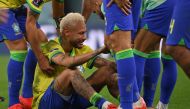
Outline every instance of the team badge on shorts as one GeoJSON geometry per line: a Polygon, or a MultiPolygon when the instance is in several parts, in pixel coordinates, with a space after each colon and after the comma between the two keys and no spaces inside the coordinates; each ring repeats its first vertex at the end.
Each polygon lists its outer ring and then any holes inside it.
{"type": "Polygon", "coordinates": [[[20,32],[20,28],[18,24],[19,23],[13,23],[12,27],[14,31],[16,34],[20,34],[21,30],[20,32]]]}

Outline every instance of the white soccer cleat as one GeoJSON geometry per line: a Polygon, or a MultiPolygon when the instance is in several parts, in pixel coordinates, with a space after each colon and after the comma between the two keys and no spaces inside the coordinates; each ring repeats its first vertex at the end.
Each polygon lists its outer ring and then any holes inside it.
{"type": "Polygon", "coordinates": [[[147,109],[146,104],[143,98],[141,96],[140,98],[137,102],[133,103],[133,109],[147,109]]]}
{"type": "Polygon", "coordinates": [[[168,109],[168,104],[163,104],[160,100],[155,109],[168,109]]]}

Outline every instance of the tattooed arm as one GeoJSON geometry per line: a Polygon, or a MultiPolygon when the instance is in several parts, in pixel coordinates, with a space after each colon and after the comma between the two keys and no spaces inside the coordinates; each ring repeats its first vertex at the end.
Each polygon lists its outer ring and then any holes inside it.
{"type": "Polygon", "coordinates": [[[101,48],[92,52],[84,54],[77,56],[72,56],[74,57],[67,56],[63,54],[59,54],[53,57],[53,58],[50,60],[56,64],[61,65],[67,67],[73,67],[83,64],[92,58],[93,58],[104,51],[105,49],[105,47],[104,47],[102,48],[101,48]]]}

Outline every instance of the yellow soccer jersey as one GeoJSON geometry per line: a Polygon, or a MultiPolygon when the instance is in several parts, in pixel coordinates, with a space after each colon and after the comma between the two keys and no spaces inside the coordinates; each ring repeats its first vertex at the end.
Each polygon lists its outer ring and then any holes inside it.
{"type": "MultiPolygon", "coordinates": [[[[65,67],[53,64],[52,65],[55,69],[53,73],[54,73],[54,75],[53,77],[49,77],[42,72],[39,67],[39,65],[38,64],[35,71],[35,75],[33,85],[33,93],[34,97],[33,102],[32,109],[38,109],[38,106],[41,98],[44,94],[47,89],[57,75],[58,75],[65,69],[63,68],[65,67]]],[[[56,56],[56,55],[61,53],[65,53],[62,47],[61,46],[59,38],[57,38],[57,39],[49,41],[49,42],[42,46],[42,50],[43,54],[48,57],[49,61],[51,62],[52,57],[56,56]]],[[[92,52],[92,50],[91,48],[87,46],[82,46],[84,47],[80,49],[74,48],[73,49],[70,55],[73,56],[84,54],[90,52],[92,52]]],[[[84,68],[90,66],[92,66],[88,64],[84,64],[83,66],[84,68]]],[[[87,63],[91,63],[92,60],[91,60],[87,63]]]]}
{"type": "Polygon", "coordinates": [[[46,3],[52,0],[26,0],[28,5],[29,5],[30,9],[35,12],[39,14],[41,13],[44,3],[46,3]]]}
{"type": "Polygon", "coordinates": [[[0,8],[18,8],[19,7],[25,3],[26,3],[26,0],[0,0],[0,8]]]}

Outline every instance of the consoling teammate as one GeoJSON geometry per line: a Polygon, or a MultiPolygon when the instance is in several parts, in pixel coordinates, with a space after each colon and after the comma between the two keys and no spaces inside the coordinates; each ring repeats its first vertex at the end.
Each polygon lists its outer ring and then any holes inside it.
{"type": "MultiPolygon", "coordinates": [[[[60,26],[60,32],[61,36],[54,40],[52,40],[43,45],[42,48],[43,53],[47,56],[52,65],[56,69],[51,73],[54,75],[49,76],[45,74],[40,70],[38,65],[37,65],[33,87],[34,96],[33,103],[33,109],[75,109],[79,108],[80,109],[84,109],[88,108],[92,104],[100,109],[116,109],[116,106],[105,100],[102,96],[94,91],[100,91],[103,86],[108,85],[109,89],[110,83],[114,81],[109,81],[111,77],[115,72],[115,68],[113,63],[105,60],[101,58],[96,58],[97,55],[105,51],[105,47],[97,50],[93,51],[87,46],[83,45],[83,43],[86,39],[85,34],[86,30],[85,21],[81,15],[77,13],[70,13],[64,17],[61,21],[60,26]],[[84,70],[85,66],[90,68],[94,66],[98,67],[98,70],[91,75],[86,81],[81,75],[80,71],[84,70]]],[[[115,93],[115,88],[113,88],[111,92],[115,93]]]]}
{"type": "MultiPolygon", "coordinates": [[[[110,0],[103,0],[103,8],[105,13],[106,31],[105,44],[112,52],[116,61],[117,66],[118,78],[118,83],[120,94],[120,107],[123,109],[132,109],[133,107],[132,102],[133,104],[133,87],[135,76],[135,64],[134,60],[133,51],[131,47],[131,30],[133,30],[133,25],[132,14],[127,15],[119,8],[117,4],[114,3],[109,7],[106,6],[109,4],[110,0]]],[[[123,1],[123,5],[121,2],[120,6],[125,6],[130,7],[131,4],[128,0],[127,2],[123,1]]]]}
{"type": "MultiPolygon", "coordinates": [[[[27,9],[23,4],[27,2],[25,0],[19,1],[15,0],[3,1],[5,0],[0,0],[0,9],[6,10],[8,14],[8,17],[7,22],[0,24],[0,33],[1,31],[0,37],[0,41],[4,41],[10,51],[10,53],[11,57],[8,66],[8,71],[9,91],[9,107],[10,109],[15,108],[22,108],[21,104],[20,104],[18,96],[19,96],[19,92],[21,85],[22,75],[23,69],[23,65],[26,55],[27,51],[27,47],[25,39],[23,37],[26,31],[25,28],[26,19],[27,15],[27,9]]],[[[34,63],[30,60],[34,59],[34,54],[30,50],[28,55],[27,58],[25,66],[25,78],[22,97],[21,98],[21,102],[26,101],[31,101],[32,95],[32,85],[31,85],[33,81],[33,72],[35,68],[35,61],[34,63]]],[[[39,62],[40,68],[44,71],[52,71],[53,69],[49,64],[46,58],[42,55],[41,54],[39,49],[38,44],[39,39],[42,39],[40,36],[38,40],[35,40],[36,35],[35,33],[43,34],[41,30],[37,29],[32,36],[29,31],[29,37],[26,38],[30,43],[36,55],[39,62]]],[[[53,6],[54,8],[56,4],[56,7],[59,11],[55,12],[55,17],[57,12],[62,16],[63,11],[59,9],[60,5],[57,4],[59,3],[63,8],[62,3],[64,1],[58,0],[53,0],[54,5],[53,6]]],[[[36,0],[33,1],[29,0],[28,1],[29,4],[31,2],[39,6],[38,3],[42,4],[42,1],[36,0]]],[[[31,22],[35,25],[35,27],[37,22],[31,22]]],[[[45,41],[47,39],[45,38],[44,38],[45,41]]],[[[49,1],[44,1],[47,2],[49,1]]]]}
{"type": "MultiPolygon", "coordinates": [[[[94,12],[98,14],[102,18],[104,18],[103,14],[104,15],[106,15],[105,8],[102,4],[101,0],[84,0],[84,4],[83,11],[82,11],[85,18],[87,18],[86,20],[87,20],[89,16],[91,12],[94,12]],[[100,8],[101,6],[101,10],[100,12],[100,8]]],[[[114,3],[116,3],[119,9],[120,8],[122,10],[123,14],[128,15],[132,12],[130,11],[131,5],[130,7],[131,3],[129,3],[129,1],[112,0],[110,0],[106,7],[107,8],[109,8],[114,3]],[[125,4],[128,2],[128,5],[125,4]]],[[[134,36],[138,26],[138,19],[140,11],[141,1],[142,0],[136,0],[138,1],[133,1],[132,4],[133,21],[134,25],[133,36],[134,36]]],[[[145,103],[143,103],[144,101],[140,96],[138,89],[137,84],[134,83],[133,88],[133,103],[134,101],[133,106],[134,109],[139,108],[137,109],[141,108],[146,107],[145,103]],[[139,103],[140,102],[142,103],[139,103]]],[[[109,38],[105,37],[105,41],[109,38]]],[[[119,95],[118,99],[120,97],[119,95]]],[[[128,22],[123,22],[126,23],[128,22]]],[[[114,54],[113,52],[111,53],[114,54]]],[[[118,30],[117,28],[116,30],[118,30]]],[[[112,51],[114,50],[110,50],[112,51]]],[[[106,18],[105,19],[106,21],[106,18]]]]}
{"type": "Polygon", "coordinates": [[[19,92],[21,87],[23,71],[23,66],[24,62],[27,52],[27,47],[26,42],[24,38],[25,28],[25,23],[26,19],[27,11],[26,7],[23,6],[24,2],[12,0],[7,1],[1,0],[0,1],[0,9],[6,11],[8,15],[7,17],[7,21],[0,24],[0,41],[4,41],[10,52],[10,58],[7,69],[8,73],[8,77],[9,93],[9,105],[8,103],[9,109],[12,109],[17,108],[21,109],[21,105],[19,101],[19,92]]]}

